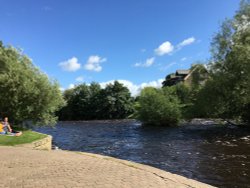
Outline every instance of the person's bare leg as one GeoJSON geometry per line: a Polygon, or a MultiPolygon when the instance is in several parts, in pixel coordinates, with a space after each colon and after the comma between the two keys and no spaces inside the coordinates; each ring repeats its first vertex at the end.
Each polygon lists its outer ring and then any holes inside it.
{"type": "Polygon", "coordinates": [[[16,136],[21,136],[22,134],[22,132],[19,132],[14,135],[16,136]]]}

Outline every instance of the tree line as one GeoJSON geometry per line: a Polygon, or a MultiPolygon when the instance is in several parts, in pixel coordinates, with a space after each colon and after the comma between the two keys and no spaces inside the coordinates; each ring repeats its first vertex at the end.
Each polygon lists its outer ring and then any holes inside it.
{"type": "Polygon", "coordinates": [[[108,84],[103,90],[98,83],[91,83],[90,85],[82,84],[72,89],[66,90],[64,93],[64,97],[68,104],[62,108],[58,113],[60,120],[96,120],[101,119],[99,120],[106,119],[122,119],[126,118],[134,112],[134,108],[133,104],[134,100],[129,91],[127,87],[117,81],[112,84],[108,84]]]}

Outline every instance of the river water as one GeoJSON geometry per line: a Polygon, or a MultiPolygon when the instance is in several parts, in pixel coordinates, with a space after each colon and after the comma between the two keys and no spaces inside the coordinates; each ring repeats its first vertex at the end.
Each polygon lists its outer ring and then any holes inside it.
{"type": "Polygon", "coordinates": [[[76,151],[82,151],[106,155],[145,164],[190,178],[219,187],[240,187],[238,188],[250,187],[250,129],[242,128],[211,125],[190,125],[166,128],[160,127],[147,127],[141,126],[137,121],[97,121],[93,122],[59,122],[55,128],[46,127],[34,129],[53,136],[53,144],[57,146],[61,149],[76,151]]]}

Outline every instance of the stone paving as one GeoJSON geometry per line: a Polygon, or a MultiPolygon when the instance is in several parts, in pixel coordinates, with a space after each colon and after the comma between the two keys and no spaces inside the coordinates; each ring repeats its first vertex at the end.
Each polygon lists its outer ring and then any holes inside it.
{"type": "Polygon", "coordinates": [[[0,146],[0,188],[43,188],[74,188],[72,187],[81,188],[145,188],[162,188],[173,188],[196,187],[198,188],[213,187],[208,185],[176,175],[148,166],[104,156],[86,153],[63,151],[47,151],[33,150],[28,148],[16,147],[10,147],[0,146]]]}

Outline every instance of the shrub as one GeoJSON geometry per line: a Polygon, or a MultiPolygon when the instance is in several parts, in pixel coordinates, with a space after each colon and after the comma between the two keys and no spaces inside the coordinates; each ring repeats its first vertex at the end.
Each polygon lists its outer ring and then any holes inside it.
{"type": "Polygon", "coordinates": [[[177,125],[181,117],[181,115],[180,104],[174,89],[170,87],[167,87],[162,89],[158,89],[150,87],[149,87],[142,89],[140,97],[137,102],[136,107],[136,116],[143,124],[148,125],[174,126],[177,125]]]}

